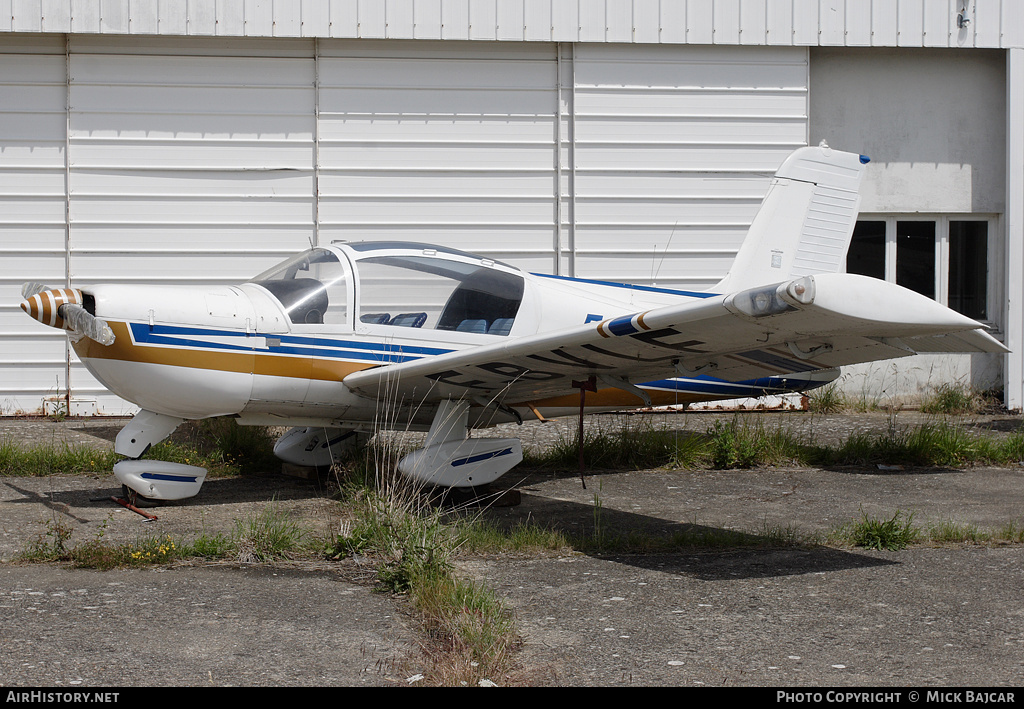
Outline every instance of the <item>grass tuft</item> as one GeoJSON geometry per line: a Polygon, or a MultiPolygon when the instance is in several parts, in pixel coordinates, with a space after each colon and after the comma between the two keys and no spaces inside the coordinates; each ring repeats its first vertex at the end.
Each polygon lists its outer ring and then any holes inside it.
{"type": "Polygon", "coordinates": [[[166,564],[189,559],[200,558],[210,559],[227,557],[234,549],[234,544],[222,535],[201,535],[191,543],[186,543],[169,535],[143,537],[131,543],[111,544],[104,539],[109,518],[102,523],[92,538],[78,544],[71,545],[72,528],[58,516],[44,523],[45,528],[19,557],[22,561],[39,563],[46,562],[67,562],[76,567],[105,570],[166,564]]]}
{"type": "Polygon", "coordinates": [[[807,392],[807,409],[813,413],[826,414],[840,413],[850,407],[846,397],[840,388],[838,382],[834,382],[807,392]]]}
{"type": "MultiPolygon", "coordinates": [[[[483,680],[492,680],[508,670],[514,650],[520,643],[513,615],[487,586],[458,577],[452,559],[467,545],[479,547],[496,532],[477,520],[465,521],[459,514],[452,520],[439,508],[430,506],[421,490],[396,478],[388,471],[378,470],[374,476],[378,484],[373,487],[350,490],[346,497],[354,510],[354,520],[326,545],[326,556],[336,559],[355,555],[371,559],[377,567],[377,580],[381,590],[406,596],[417,615],[430,641],[423,649],[431,664],[428,681],[434,684],[475,684],[483,680]]],[[[520,534],[520,545],[530,535],[520,534]]]]}
{"type": "Polygon", "coordinates": [[[855,524],[850,532],[851,541],[855,546],[878,550],[900,550],[919,539],[921,533],[913,524],[913,514],[904,518],[901,512],[897,511],[892,518],[880,520],[868,516],[865,512],[860,522],[855,524]]]}
{"type": "Polygon", "coordinates": [[[932,414],[961,415],[977,413],[990,403],[986,396],[964,385],[944,383],[935,388],[934,393],[921,404],[921,411],[932,414]]]}
{"type": "Polygon", "coordinates": [[[235,528],[230,545],[236,550],[237,558],[244,563],[265,562],[287,558],[299,547],[306,533],[291,517],[287,512],[282,510],[274,503],[235,522],[235,528]]]}

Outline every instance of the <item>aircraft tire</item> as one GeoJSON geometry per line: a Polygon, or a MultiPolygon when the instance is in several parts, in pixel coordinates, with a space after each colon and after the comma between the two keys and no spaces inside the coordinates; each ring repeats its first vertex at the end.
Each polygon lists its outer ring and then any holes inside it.
{"type": "Polygon", "coordinates": [[[122,494],[124,499],[130,504],[140,509],[159,507],[163,503],[155,499],[144,497],[126,485],[122,485],[122,494]]]}

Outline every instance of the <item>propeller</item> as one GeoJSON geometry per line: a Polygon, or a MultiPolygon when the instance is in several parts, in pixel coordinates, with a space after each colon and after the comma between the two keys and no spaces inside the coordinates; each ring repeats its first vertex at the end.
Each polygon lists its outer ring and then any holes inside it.
{"type": "Polygon", "coordinates": [[[88,312],[83,306],[83,298],[80,290],[67,288],[50,288],[38,283],[30,282],[23,284],[21,308],[31,317],[49,326],[70,330],[81,336],[87,337],[105,346],[112,345],[116,337],[107,323],[88,312]]]}
{"type": "Polygon", "coordinates": [[[107,323],[88,312],[82,305],[67,303],[58,308],[59,315],[64,319],[66,328],[106,346],[113,344],[115,340],[115,335],[107,323]]]}

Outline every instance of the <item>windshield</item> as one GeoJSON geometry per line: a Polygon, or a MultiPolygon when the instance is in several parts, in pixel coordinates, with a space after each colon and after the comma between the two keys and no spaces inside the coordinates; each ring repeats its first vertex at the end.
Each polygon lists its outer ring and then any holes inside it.
{"type": "Polygon", "coordinates": [[[345,269],[336,255],[327,249],[315,248],[299,254],[257,276],[250,282],[265,288],[281,302],[293,324],[347,324],[347,305],[348,295],[345,269]]]}

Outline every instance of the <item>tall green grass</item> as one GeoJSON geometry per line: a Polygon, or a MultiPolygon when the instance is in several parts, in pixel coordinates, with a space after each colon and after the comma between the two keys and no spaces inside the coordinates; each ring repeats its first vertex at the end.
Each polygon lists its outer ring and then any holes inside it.
{"type": "Polygon", "coordinates": [[[0,474],[14,476],[39,476],[110,470],[119,457],[110,449],[104,450],[84,445],[61,442],[32,444],[27,446],[16,443],[12,438],[0,439],[0,474]]]}
{"type": "MultiPolygon", "coordinates": [[[[281,463],[273,454],[274,438],[266,427],[240,427],[230,416],[186,423],[169,439],[153,446],[146,454],[146,458],[193,465],[207,468],[210,476],[238,475],[244,472],[277,469],[281,463]]],[[[47,443],[22,444],[8,437],[0,440],[0,475],[23,476],[39,476],[88,472],[109,471],[121,457],[114,453],[112,445],[104,448],[55,440],[47,443]]]]}
{"type": "MultiPolygon", "coordinates": [[[[912,427],[900,427],[893,418],[885,431],[873,433],[854,433],[834,444],[816,443],[780,424],[773,425],[737,418],[729,421],[716,421],[702,433],[664,430],[636,425],[610,432],[588,432],[584,438],[584,467],[589,470],[670,468],[689,469],[727,469],[789,464],[822,466],[883,464],[921,466],[1005,465],[1024,461],[1024,431],[1000,438],[971,433],[953,423],[941,420],[912,427]]],[[[528,453],[523,464],[542,469],[574,470],[578,468],[578,437],[564,438],[548,450],[528,453]]]]}
{"type": "Polygon", "coordinates": [[[354,514],[353,521],[325,546],[326,555],[335,559],[354,555],[372,559],[377,569],[377,578],[381,589],[407,597],[431,642],[424,648],[431,665],[429,681],[434,684],[475,684],[484,680],[491,681],[508,670],[512,657],[520,642],[514,615],[488,586],[455,573],[453,560],[471,535],[480,543],[481,530],[476,523],[450,522],[442,508],[429,506],[416,486],[401,487],[396,481],[377,489],[369,488],[348,495],[354,514]]]}

